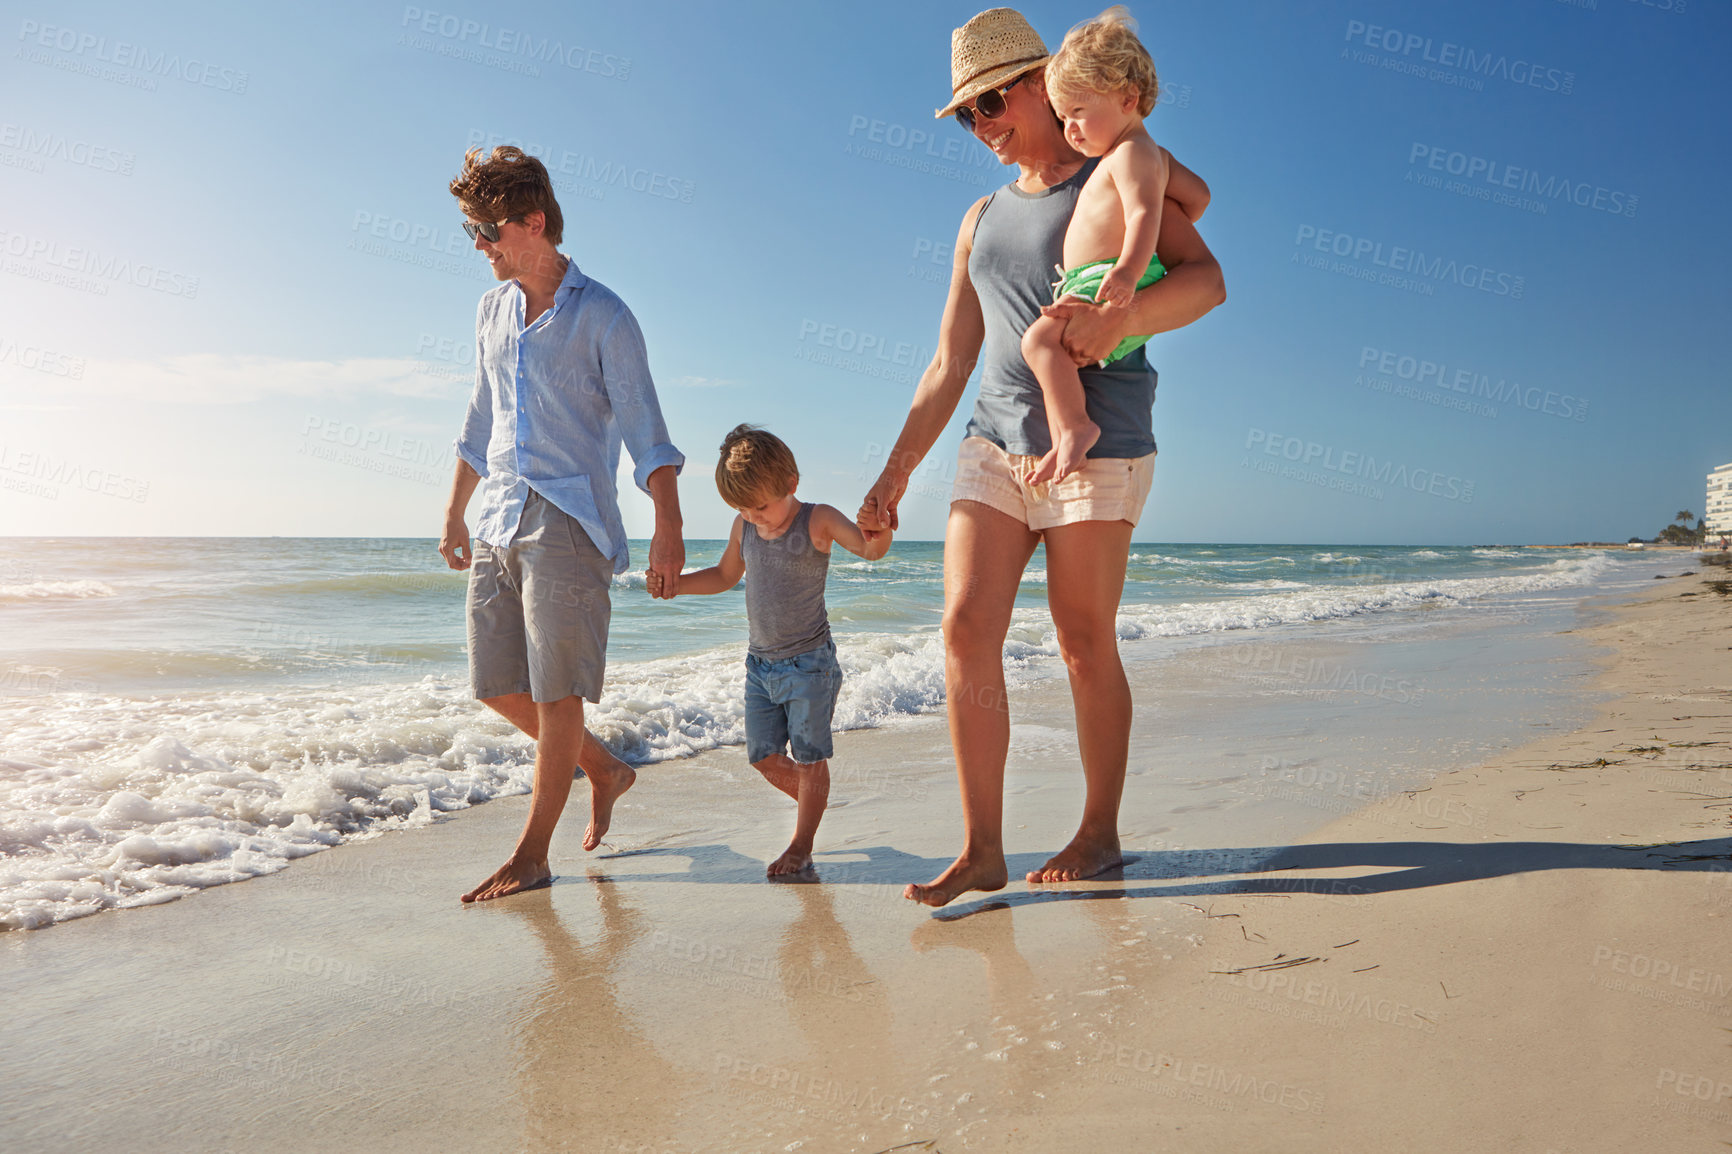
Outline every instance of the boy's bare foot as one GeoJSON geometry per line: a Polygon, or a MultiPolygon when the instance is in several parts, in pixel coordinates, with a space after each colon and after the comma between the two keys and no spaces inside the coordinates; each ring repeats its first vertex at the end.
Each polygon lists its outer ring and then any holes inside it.
{"type": "Polygon", "coordinates": [[[551,882],[552,876],[546,860],[533,861],[513,856],[483,883],[461,897],[463,903],[484,901],[541,887],[551,882]]]}
{"type": "Polygon", "coordinates": [[[1074,429],[1054,429],[1054,447],[1038,463],[1028,477],[1028,483],[1032,485],[1060,481],[1086,464],[1087,452],[1100,439],[1100,428],[1096,423],[1086,420],[1074,429]]]}
{"type": "Polygon", "coordinates": [[[1124,862],[1116,834],[1098,839],[1079,834],[1068,845],[1039,869],[1026,874],[1028,883],[1063,882],[1082,880],[1121,866],[1124,862]]]}
{"type": "Polygon", "coordinates": [[[768,865],[766,872],[767,877],[777,877],[800,873],[811,868],[812,860],[809,850],[791,845],[784,853],[768,865]]]}
{"type": "Polygon", "coordinates": [[[904,898],[934,907],[941,907],[961,894],[972,890],[995,891],[1003,888],[1009,879],[1006,864],[1001,852],[979,861],[966,852],[934,880],[924,885],[910,884],[905,888],[904,898]]]}
{"type": "Polygon", "coordinates": [[[598,847],[609,828],[614,804],[635,782],[637,775],[633,769],[604,750],[594,760],[600,763],[584,769],[591,788],[592,817],[584,833],[583,848],[591,852],[598,847]]]}

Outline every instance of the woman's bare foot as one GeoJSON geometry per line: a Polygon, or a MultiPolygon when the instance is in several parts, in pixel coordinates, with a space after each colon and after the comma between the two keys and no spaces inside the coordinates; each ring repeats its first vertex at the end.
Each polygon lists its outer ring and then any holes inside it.
{"type": "Polygon", "coordinates": [[[1117,836],[1094,838],[1079,833],[1069,844],[1042,867],[1025,875],[1029,883],[1077,881],[1098,875],[1124,864],[1117,836]]]}
{"type": "Polygon", "coordinates": [[[483,882],[460,899],[465,903],[484,901],[541,887],[551,881],[552,876],[545,858],[538,861],[519,858],[515,855],[483,882]]]}
{"type": "Polygon", "coordinates": [[[634,770],[610,754],[606,754],[606,763],[599,758],[593,759],[600,763],[583,769],[591,788],[592,816],[584,834],[583,847],[586,851],[593,851],[598,847],[609,828],[614,804],[635,782],[637,776],[634,770]]]}
{"type": "Polygon", "coordinates": [[[1074,429],[1053,429],[1054,446],[1038,463],[1027,479],[1033,485],[1062,480],[1086,465],[1087,453],[1100,438],[1100,428],[1095,422],[1086,420],[1074,429]]]}
{"type": "Polygon", "coordinates": [[[792,844],[783,854],[768,865],[766,872],[767,877],[777,877],[800,873],[811,868],[812,860],[809,847],[802,847],[797,844],[792,844]]]}
{"type": "Polygon", "coordinates": [[[982,855],[980,860],[966,852],[934,880],[924,885],[909,884],[903,893],[906,899],[934,907],[942,907],[961,894],[972,890],[995,891],[1003,888],[1008,882],[1007,866],[1002,854],[982,855]]]}

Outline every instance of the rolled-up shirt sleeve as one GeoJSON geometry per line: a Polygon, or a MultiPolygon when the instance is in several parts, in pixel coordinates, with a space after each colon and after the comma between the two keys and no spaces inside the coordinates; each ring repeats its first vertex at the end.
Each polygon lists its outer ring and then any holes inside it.
{"type": "Polygon", "coordinates": [[[609,326],[601,345],[601,367],[603,382],[622,439],[634,461],[633,483],[648,494],[648,478],[658,469],[672,464],[678,473],[686,459],[671,442],[647,363],[647,352],[641,331],[629,309],[622,309],[609,326]]]}
{"type": "Polygon", "coordinates": [[[476,382],[455,448],[457,456],[472,467],[479,476],[488,477],[487,457],[492,429],[492,399],[483,368],[481,350],[483,319],[482,312],[478,310],[476,346],[476,382]]]}

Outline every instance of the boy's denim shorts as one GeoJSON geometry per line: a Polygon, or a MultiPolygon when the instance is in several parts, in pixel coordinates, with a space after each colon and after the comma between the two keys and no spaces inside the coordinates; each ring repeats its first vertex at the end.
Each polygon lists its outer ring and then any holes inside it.
{"type": "Polygon", "coordinates": [[[746,661],[745,719],[748,761],[754,764],[791,747],[793,761],[804,765],[833,757],[831,724],[842,677],[833,640],[824,645],[783,660],[767,660],[748,654],[746,661]]]}

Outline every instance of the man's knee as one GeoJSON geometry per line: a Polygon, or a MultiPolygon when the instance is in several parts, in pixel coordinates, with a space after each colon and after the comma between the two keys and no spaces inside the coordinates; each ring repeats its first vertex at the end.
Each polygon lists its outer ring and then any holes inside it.
{"type": "Polygon", "coordinates": [[[583,698],[577,694],[551,702],[536,702],[535,707],[538,715],[544,725],[576,725],[581,727],[583,718],[583,698]]]}

